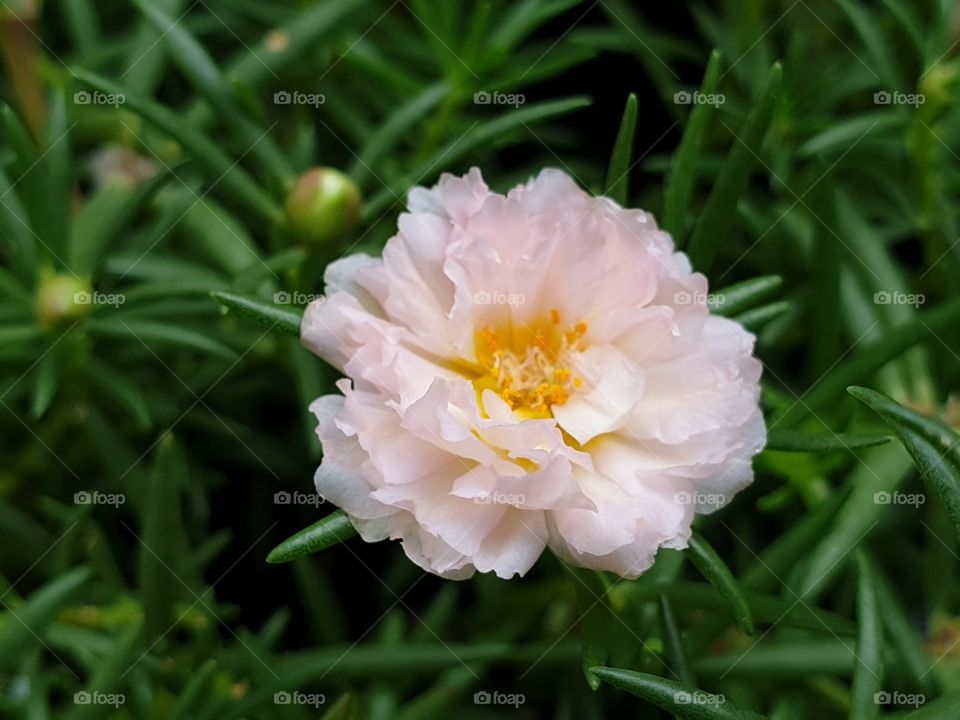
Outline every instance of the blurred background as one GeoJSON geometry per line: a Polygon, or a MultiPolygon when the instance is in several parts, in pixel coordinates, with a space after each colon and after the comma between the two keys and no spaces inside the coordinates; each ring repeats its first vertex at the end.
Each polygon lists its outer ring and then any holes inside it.
{"type": "Polygon", "coordinates": [[[764,406],[788,428],[816,432],[884,430],[878,419],[843,390],[852,383],[874,387],[945,427],[960,425],[955,393],[960,367],[957,301],[960,114],[956,99],[960,13],[952,0],[732,0],[683,4],[577,0],[334,0],[258,3],[247,0],[0,0],[0,134],[0,716],[14,718],[378,718],[485,717],[550,718],[659,717],[657,709],[629,694],[588,684],[582,658],[663,675],[674,627],[688,649],[697,686],[776,719],[849,717],[856,631],[854,545],[874,567],[891,644],[877,715],[957,707],[957,536],[944,509],[924,497],[921,475],[900,445],[762,454],[756,483],[700,529],[748,588],[759,627],[750,638],[682,554],[670,552],[640,581],[571,575],[547,555],[524,580],[447,582],[420,572],[393,542],[370,546],[357,539],[282,566],[264,562],[275,545],[334,509],[310,493],[320,450],[307,404],[332,389],[338,375],[290,337],[220,306],[211,290],[258,298],[293,312],[322,291],[322,268],[345,253],[380,253],[411,187],[477,166],[499,192],[552,165],[568,171],[584,188],[654,212],[716,289],[748,286],[747,300],[724,308],[756,333],[765,371],[764,406]]]}

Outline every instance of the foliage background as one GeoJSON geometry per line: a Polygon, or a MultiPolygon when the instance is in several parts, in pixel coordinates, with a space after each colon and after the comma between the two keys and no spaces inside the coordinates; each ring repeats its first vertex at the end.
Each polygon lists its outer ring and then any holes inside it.
{"type": "Polygon", "coordinates": [[[0,713],[3,717],[354,718],[659,716],[809,718],[898,716],[954,718],[958,701],[957,538],[960,478],[957,448],[958,306],[958,8],[952,0],[731,0],[666,7],[615,0],[249,2],[245,0],[2,0],[0,30],[4,60],[0,199],[0,713]],[[654,211],[716,288],[735,286],[718,309],[757,331],[772,446],[756,460],[757,481],[723,512],[701,520],[699,550],[662,553],[655,569],[636,582],[570,570],[546,556],[524,580],[450,583],[423,574],[393,545],[351,541],[282,566],[264,563],[269,549],[329,510],[276,502],[275,492],[309,492],[319,452],[306,404],[330,388],[337,375],[285,335],[214,303],[211,290],[258,298],[264,305],[317,293],[324,264],[350,251],[377,252],[393,231],[407,188],[474,165],[501,191],[548,165],[564,168],[584,186],[654,211]],[[297,175],[320,164],[345,170],[364,194],[359,225],[322,244],[304,244],[291,232],[282,207],[297,175]],[[474,692],[523,694],[520,708],[475,704],[474,692]],[[277,705],[274,693],[323,693],[323,706],[277,705]],[[600,664],[642,673],[603,676],[634,694],[607,687],[588,669],[600,664]],[[845,391],[850,384],[877,388],[900,404],[855,390],[886,422],[845,391]],[[323,94],[323,104],[283,104],[276,93],[323,94]],[[725,703],[683,702],[682,689],[696,687],[725,703]],[[477,102],[476,93],[519,95],[512,105],[477,102]],[[724,102],[683,102],[696,88],[724,102]],[[117,708],[83,701],[121,694],[117,708]],[[877,432],[893,432],[899,440],[872,447],[877,432]],[[83,503],[96,490],[115,504],[83,503]]]}

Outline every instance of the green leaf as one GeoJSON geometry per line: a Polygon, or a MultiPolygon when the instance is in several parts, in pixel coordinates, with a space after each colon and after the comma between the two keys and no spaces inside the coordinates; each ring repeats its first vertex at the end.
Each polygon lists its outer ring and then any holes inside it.
{"type": "MultiPolygon", "coordinates": [[[[144,623],[138,618],[121,636],[117,638],[101,662],[97,666],[92,677],[83,690],[90,695],[118,694],[123,677],[137,659],[137,655],[143,638],[144,623]]],[[[86,718],[102,718],[103,708],[93,703],[75,703],[71,712],[66,715],[69,720],[82,720],[86,718]]]]}
{"type": "Polygon", "coordinates": [[[611,603],[609,587],[601,573],[563,564],[564,569],[573,581],[581,630],[581,667],[589,686],[595,690],[599,688],[600,680],[589,671],[592,666],[605,664],[611,661],[627,663],[632,663],[637,654],[636,649],[638,644],[632,636],[628,624],[618,617],[611,603]]]}
{"type": "Polygon", "coordinates": [[[882,687],[883,667],[883,635],[876,589],[876,582],[868,562],[862,552],[858,551],[855,556],[858,571],[857,592],[857,618],[859,627],[856,648],[856,660],[851,695],[851,720],[875,720],[878,715],[879,707],[874,698],[882,687]]]}
{"type": "Polygon", "coordinates": [[[237,311],[261,323],[281,332],[299,337],[302,320],[302,314],[292,311],[280,306],[268,303],[256,298],[218,291],[209,293],[213,299],[226,307],[237,311]]]}
{"type": "Polygon", "coordinates": [[[51,351],[46,353],[39,362],[31,399],[30,414],[33,419],[43,418],[50,406],[56,393],[60,375],[60,370],[57,353],[51,351]]]}
{"type": "Polygon", "coordinates": [[[442,170],[453,165],[476,149],[497,141],[503,141],[510,132],[520,128],[528,132],[534,124],[564,115],[591,105],[588,97],[573,97],[559,100],[542,102],[503,114],[482,124],[476,124],[463,135],[455,138],[407,174],[402,180],[383,190],[365,204],[362,211],[364,219],[376,218],[414,185],[434,176],[442,170]]]}
{"type": "Polygon", "coordinates": [[[892,437],[888,435],[876,434],[832,433],[834,432],[812,433],[782,429],[772,429],[768,432],[766,450],[786,452],[818,452],[836,450],[850,450],[881,445],[890,441],[892,437]]]}
{"type": "Polygon", "coordinates": [[[43,172],[45,177],[41,200],[42,213],[35,218],[37,234],[58,264],[62,264],[62,258],[69,226],[70,199],[72,183],[71,153],[70,132],[73,126],[67,126],[66,102],[63,93],[55,92],[52,97],[47,129],[46,148],[41,156],[43,172]]]}
{"type": "Polygon", "coordinates": [[[752,332],[757,332],[770,322],[790,312],[793,308],[790,302],[786,301],[779,301],[770,304],[751,309],[732,318],[752,332]]]}
{"type": "Polygon", "coordinates": [[[797,586],[796,594],[807,602],[814,600],[832,579],[843,570],[849,555],[870,533],[878,523],[881,515],[889,506],[876,501],[879,494],[895,492],[910,466],[910,459],[897,444],[888,444],[866,453],[850,475],[847,481],[852,489],[835,519],[814,549],[805,556],[803,567],[797,586]]]}
{"type": "Polygon", "coordinates": [[[688,544],[688,554],[692,562],[706,579],[713,585],[727,602],[736,621],[742,630],[748,634],[752,635],[754,631],[753,619],[748,605],[734,577],[724,562],[712,547],[698,534],[694,533],[691,537],[688,544]]]}
{"type": "Polygon", "coordinates": [[[180,347],[214,355],[227,360],[235,360],[238,354],[231,348],[201,332],[179,325],[127,316],[122,319],[96,320],[89,324],[91,332],[106,337],[129,339],[132,337],[147,347],[150,351],[154,351],[152,344],[180,347]]]}
{"type": "Polygon", "coordinates": [[[170,434],[166,434],[160,442],[149,481],[142,525],[143,538],[138,538],[139,564],[139,579],[148,634],[153,638],[159,638],[167,632],[175,620],[174,605],[183,595],[185,589],[181,571],[189,548],[182,522],[181,489],[187,485],[187,462],[170,434]]]}
{"type": "Polygon", "coordinates": [[[658,676],[624,669],[597,666],[590,668],[591,672],[608,684],[631,693],[644,700],[671,713],[682,720],[763,720],[762,716],[754,712],[737,708],[726,701],[720,702],[719,697],[658,676]],[[701,700],[716,698],[718,702],[705,702],[701,700]]]}
{"type": "Polygon", "coordinates": [[[0,226],[10,244],[10,250],[4,254],[8,257],[11,269],[27,287],[34,287],[37,271],[37,255],[36,238],[31,228],[27,214],[1,165],[0,166],[0,226]]]}
{"type": "Polygon", "coordinates": [[[711,294],[707,301],[712,312],[719,315],[729,317],[746,311],[775,294],[781,288],[783,281],[780,275],[767,275],[750,279],[724,288],[711,294]]]}
{"type": "Polygon", "coordinates": [[[348,173],[355,182],[362,185],[369,181],[371,176],[376,174],[374,168],[413,128],[421,120],[449,94],[450,88],[447,82],[439,82],[425,88],[389,115],[389,119],[367,141],[349,169],[348,173]]]}
{"type": "Polygon", "coordinates": [[[921,473],[924,483],[937,497],[949,516],[956,532],[960,537],[960,436],[940,420],[924,416],[899,404],[878,392],[862,387],[849,387],[848,392],[871,408],[888,424],[910,454],[921,473]]]}
{"type": "Polygon", "coordinates": [[[0,667],[7,668],[13,667],[26,657],[26,651],[41,641],[47,627],[64,607],[73,600],[76,593],[90,579],[91,571],[85,567],[79,567],[66,573],[35,591],[22,605],[12,608],[4,602],[2,606],[5,611],[0,616],[0,667]]]}
{"type": "Polygon", "coordinates": [[[782,77],[781,63],[774,63],[762,87],[756,102],[739,133],[735,135],[732,146],[725,163],[714,183],[713,188],[695,228],[688,247],[688,253],[694,268],[702,272],[709,270],[720,247],[729,241],[729,235],[737,216],[737,203],[744,192],[751,175],[759,160],[760,149],[779,99],[782,77]]]}
{"type": "Polygon", "coordinates": [[[939,308],[916,314],[914,318],[891,327],[876,339],[862,342],[852,356],[840,362],[805,395],[802,402],[796,403],[778,418],[778,422],[790,427],[801,419],[823,407],[834,403],[846,388],[868,378],[870,374],[901,354],[905,350],[924,340],[937,338],[936,334],[954,326],[960,318],[960,300],[955,300],[939,308]]]}
{"type": "Polygon", "coordinates": [[[272,550],[267,557],[267,562],[273,564],[286,563],[309,554],[315,553],[342,542],[355,535],[356,531],[345,512],[338,510],[292,536],[272,550]]]}
{"type": "Polygon", "coordinates": [[[681,634],[669,600],[666,596],[662,595],[658,608],[658,615],[662,638],[671,669],[680,681],[687,686],[695,686],[696,680],[688,661],[681,634]]]}
{"type": "Polygon", "coordinates": [[[637,96],[632,92],[628,97],[607,170],[605,195],[622,205],[626,205],[629,189],[629,172],[632,165],[632,156],[638,109],[637,96]]]}
{"type": "MultiPolygon", "coordinates": [[[[665,179],[663,228],[674,237],[678,245],[682,245],[681,239],[684,235],[686,217],[690,204],[690,200],[696,181],[697,172],[701,165],[703,148],[711,120],[718,110],[714,104],[700,103],[694,105],[680,143],[674,154],[670,170],[665,179]]],[[[716,93],[720,75],[721,55],[715,49],[711,54],[700,90],[701,95],[712,95],[716,93]]]]}

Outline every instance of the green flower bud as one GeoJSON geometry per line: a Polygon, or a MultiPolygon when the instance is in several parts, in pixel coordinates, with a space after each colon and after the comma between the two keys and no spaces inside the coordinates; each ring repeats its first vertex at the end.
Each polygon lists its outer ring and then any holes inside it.
{"type": "Polygon", "coordinates": [[[286,200],[286,211],[289,225],[295,238],[303,244],[317,246],[331,242],[342,237],[358,223],[361,199],[360,191],[354,182],[343,173],[333,168],[322,167],[309,170],[300,177],[286,200]]]}
{"type": "Polygon", "coordinates": [[[88,282],[71,275],[47,273],[44,277],[37,291],[35,309],[40,322],[47,326],[52,326],[64,321],[75,320],[87,314],[92,306],[92,288],[88,282]]]}

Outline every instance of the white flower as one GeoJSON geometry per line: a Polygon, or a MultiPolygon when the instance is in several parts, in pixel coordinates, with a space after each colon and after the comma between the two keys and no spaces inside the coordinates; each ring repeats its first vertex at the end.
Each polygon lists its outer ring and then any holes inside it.
{"type": "Polygon", "coordinates": [[[713,512],[752,480],[751,458],[765,443],[765,428],[758,404],[761,364],[752,356],[754,337],[733,321],[709,314],[705,302],[707,284],[648,213],[585,194],[565,173],[550,169],[504,196],[489,191],[476,168],[461,178],[445,175],[433,189],[415,188],[381,259],[358,254],[333,263],[326,272],[326,299],[309,305],[302,326],[303,343],[348,376],[337,385],[343,395],[322,396],[312,404],[325,457],[316,475],[317,491],[346,511],[364,540],[401,539],[406,555],[426,570],[450,578],[463,579],[480,570],[506,578],[527,572],[547,546],[565,561],[634,578],[650,566],[659,547],[684,548],[695,512],[713,512]]]}

